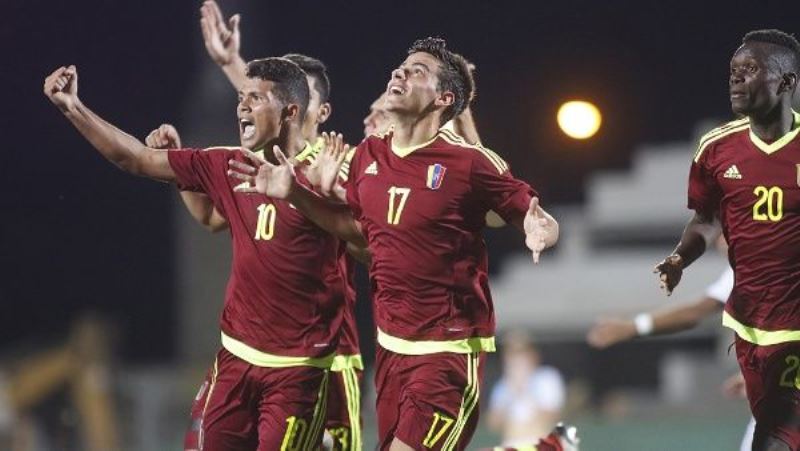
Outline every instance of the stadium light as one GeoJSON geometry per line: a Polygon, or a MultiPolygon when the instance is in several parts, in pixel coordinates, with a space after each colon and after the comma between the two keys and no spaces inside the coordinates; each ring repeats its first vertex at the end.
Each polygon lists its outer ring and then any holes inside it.
{"type": "Polygon", "coordinates": [[[596,106],[589,102],[585,101],[568,101],[559,108],[557,115],[557,121],[562,131],[568,136],[575,139],[587,139],[595,135],[599,129],[602,122],[602,117],[600,112],[596,106]]]}

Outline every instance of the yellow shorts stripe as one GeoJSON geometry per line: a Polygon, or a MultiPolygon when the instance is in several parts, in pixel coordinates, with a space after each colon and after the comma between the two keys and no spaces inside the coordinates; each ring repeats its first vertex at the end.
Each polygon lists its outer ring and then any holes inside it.
{"type": "Polygon", "coordinates": [[[350,442],[351,450],[361,450],[362,446],[362,438],[360,418],[360,389],[356,370],[353,368],[349,368],[342,371],[342,375],[345,386],[345,393],[347,401],[349,422],[350,422],[350,442]]]}
{"type": "Polygon", "coordinates": [[[479,389],[478,370],[480,354],[478,352],[467,355],[467,383],[456,423],[442,446],[442,451],[449,451],[455,448],[466,424],[479,399],[479,389]]]}
{"type": "Polygon", "coordinates": [[[328,370],[324,371],[323,379],[318,392],[318,396],[311,423],[303,445],[300,449],[305,450],[310,450],[315,449],[320,444],[314,441],[321,437],[322,430],[327,411],[328,389],[330,374],[328,370]]]}

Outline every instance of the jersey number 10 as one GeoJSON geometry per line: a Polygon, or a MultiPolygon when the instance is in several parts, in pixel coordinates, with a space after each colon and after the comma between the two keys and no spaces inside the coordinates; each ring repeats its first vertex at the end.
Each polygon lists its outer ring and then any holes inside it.
{"type": "Polygon", "coordinates": [[[776,186],[771,187],[757,186],[753,192],[757,199],[756,203],[753,206],[753,219],[757,221],[767,221],[776,222],[780,221],[783,215],[783,192],[781,188],[776,186]]]}
{"type": "Polygon", "coordinates": [[[274,234],[276,215],[276,208],[274,204],[262,204],[257,207],[259,213],[258,215],[254,240],[271,240],[274,234]]]}

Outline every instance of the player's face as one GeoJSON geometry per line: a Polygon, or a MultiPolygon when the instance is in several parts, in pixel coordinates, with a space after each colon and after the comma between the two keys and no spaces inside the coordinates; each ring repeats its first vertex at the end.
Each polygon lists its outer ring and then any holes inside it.
{"type": "Polygon", "coordinates": [[[386,133],[390,125],[390,121],[384,107],[386,98],[386,94],[383,94],[372,103],[368,114],[363,121],[364,127],[364,133],[365,137],[376,134],[386,133]]]}
{"type": "Polygon", "coordinates": [[[395,69],[387,86],[385,108],[391,114],[417,116],[441,103],[443,95],[438,92],[438,75],[440,68],[440,63],[434,56],[423,52],[418,52],[409,55],[399,68],[395,69]]]}
{"type": "Polygon", "coordinates": [[[319,125],[326,121],[330,113],[330,105],[326,102],[322,104],[320,93],[316,86],[316,79],[307,76],[310,94],[309,101],[302,127],[302,135],[305,140],[311,142],[317,138],[319,125]]]}
{"type": "Polygon", "coordinates": [[[239,101],[237,112],[240,128],[240,141],[242,146],[252,150],[258,150],[264,148],[269,142],[274,140],[279,136],[281,127],[281,114],[284,106],[275,96],[272,91],[274,84],[270,81],[262,80],[258,78],[248,78],[239,92],[239,101]]]}
{"type": "Polygon", "coordinates": [[[756,43],[749,43],[740,47],[735,53],[730,63],[729,87],[731,107],[734,113],[749,116],[762,116],[770,112],[779,104],[781,95],[780,86],[782,79],[778,64],[770,55],[768,44],[756,43]]]}

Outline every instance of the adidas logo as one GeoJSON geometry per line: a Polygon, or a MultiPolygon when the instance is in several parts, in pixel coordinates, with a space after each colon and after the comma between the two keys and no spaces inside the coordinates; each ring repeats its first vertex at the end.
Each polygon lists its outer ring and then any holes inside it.
{"type": "Polygon", "coordinates": [[[364,173],[366,174],[373,175],[377,175],[378,173],[377,165],[375,161],[373,161],[366,169],[364,173]]]}
{"type": "Polygon", "coordinates": [[[727,169],[723,175],[724,178],[731,179],[742,179],[742,175],[739,171],[736,165],[732,165],[727,169]]]}

